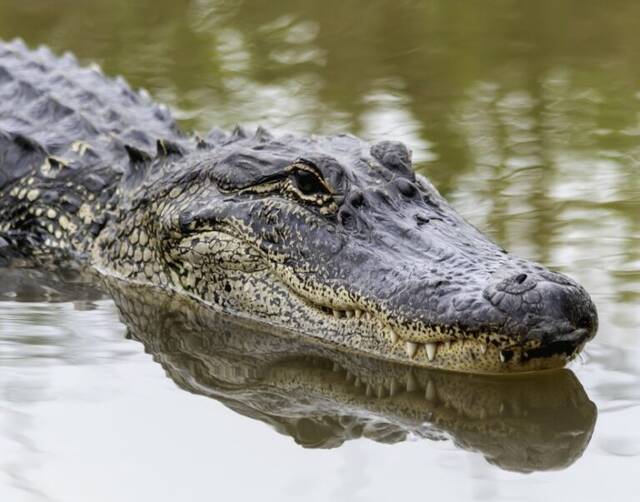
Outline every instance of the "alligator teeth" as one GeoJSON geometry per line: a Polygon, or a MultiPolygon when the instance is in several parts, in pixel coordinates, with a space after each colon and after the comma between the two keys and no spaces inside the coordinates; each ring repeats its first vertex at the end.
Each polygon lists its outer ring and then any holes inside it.
{"type": "Polygon", "coordinates": [[[409,358],[413,358],[417,350],[418,346],[417,344],[413,342],[407,341],[405,344],[405,349],[407,354],[409,358]]]}
{"type": "Polygon", "coordinates": [[[410,371],[407,376],[406,387],[407,392],[412,392],[418,389],[418,385],[414,375],[412,374],[414,373],[410,371]]]}
{"type": "Polygon", "coordinates": [[[360,310],[354,310],[356,319],[359,319],[362,315],[362,311],[360,310]]]}
{"type": "Polygon", "coordinates": [[[504,363],[506,360],[506,358],[503,351],[500,351],[499,357],[501,362],[504,363]]]}
{"type": "Polygon", "coordinates": [[[345,313],[347,318],[352,318],[354,316],[354,312],[350,310],[346,310],[345,313]]]}
{"type": "Polygon", "coordinates": [[[389,390],[390,396],[394,396],[398,391],[398,384],[396,380],[394,378],[391,382],[389,390]]]}
{"type": "Polygon", "coordinates": [[[449,350],[451,346],[451,342],[452,341],[448,340],[444,342],[444,345],[447,350],[449,350]]]}
{"type": "MultiPolygon", "coordinates": [[[[393,329],[390,329],[390,334],[392,343],[396,343],[397,342],[399,338],[397,334],[393,329]]],[[[412,357],[411,355],[410,357],[412,357]]]]}
{"type": "Polygon", "coordinates": [[[435,343],[428,343],[426,344],[426,348],[427,356],[429,361],[433,361],[435,359],[437,351],[437,344],[435,343]]]}
{"type": "Polygon", "coordinates": [[[343,317],[344,313],[341,311],[337,310],[333,310],[333,314],[334,318],[338,319],[343,317]]]}
{"type": "Polygon", "coordinates": [[[432,401],[436,398],[436,394],[435,387],[432,381],[430,380],[429,380],[426,387],[425,392],[425,396],[427,400],[432,401]]]}
{"type": "Polygon", "coordinates": [[[480,346],[480,350],[481,354],[485,354],[487,351],[487,345],[485,343],[481,343],[480,346]]]}

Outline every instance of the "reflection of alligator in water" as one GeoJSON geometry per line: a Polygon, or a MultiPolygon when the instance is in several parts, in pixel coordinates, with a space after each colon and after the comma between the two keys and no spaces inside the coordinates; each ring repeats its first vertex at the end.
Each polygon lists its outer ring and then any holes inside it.
{"type": "Polygon", "coordinates": [[[229,135],[216,130],[204,138],[182,134],[166,108],[157,105],[119,80],[109,80],[97,69],[81,68],[70,54],[58,59],[44,47],[32,52],[20,42],[0,43],[0,254],[86,263],[103,274],[175,290],[227,311],[240,313],[338,346],[348,351],[416,365],[476,372],[509,372],[560,366],[575,355],[596,332],[596,310],[585,290],[569,278],[508,254],[465,221],[449,206],[427,179],[414,173],[410,152],[401,142],[385,141],[370,145],[352,136],[315,137],[275,136],[260,128],[252,135],[239,128],[229,135]]]}
{"type": "Polygon", "coordinates": [[[564,370],[508,377],[475,376],[412,367],[330,350],[265,325],[232,317],[224,317],[201,304],[173,295],[163,295],[144,287],[128,287],[111,281],[109,287],[131,338],[141,341],[173,381],[184,390],[214,398],[239,413],[268,423],[281,433],[289,435],[305,447],[320,448],[337,447],[347,440],[364,437],[380,442],[395,443],[413,437],[437,440],[449,438],[462,449],[481,452],[488,461],[508,470],[529,471],[565,468],[581,456],[591,437],[598,412],[571,371],[564,370]]]}

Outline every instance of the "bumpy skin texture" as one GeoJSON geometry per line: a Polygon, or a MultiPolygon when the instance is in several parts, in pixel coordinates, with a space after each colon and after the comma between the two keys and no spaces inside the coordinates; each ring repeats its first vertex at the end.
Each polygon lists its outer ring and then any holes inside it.
{"type": "Polygon", "coordinates": [[[596,309],[584,289],[569,278],[508,254],[461,218],[426,179],[412,171],[410,151],[402,144],[390,140],[370,145],[348,135],[325,137],[273,136],[262,128],[251,134],[238,127],[231,135],[213,130],[205,139],[181,134],[166,109],[131,91],[123,81],[106,79],[97,69],[81,69],[70,55],[58,59],[45,49],[32,52],[17,41],[0,47],[0,245],[30,257],[53,257],[84,261],[103,274],[174,289],[221,308],[281,326],[349,350],[413,364],[475,372],[508,372],[561,366],[594,336],[597,326],[596,309]]]}

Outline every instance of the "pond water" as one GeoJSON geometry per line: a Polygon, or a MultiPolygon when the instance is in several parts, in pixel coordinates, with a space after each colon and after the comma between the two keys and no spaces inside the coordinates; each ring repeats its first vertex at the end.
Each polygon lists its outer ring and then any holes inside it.
{"type": "Polygon", "coordinates": [[[248,327],[214,318],[224,336],[208,342],[196,325],[180,326],[166,304],[156,297],[146,309],[46,274],[0,270],[0,499],[4,501],[275,500],[393,500],[414,498],[445,500],[635,500],[640,461],[640,40],[637,34],[640,3],[623,0],[606,4],[594,0],[494,1],[326,1],[230,2],[223,0],[96,0],[92,2],[0,0],[0,37],[73,52],[85,63],[95,62],[171,106],[186,129],[232,128],[236,123],[302,133],[355,133],[367,139],[400,138],[412,148],[417,165],[465,217],[509,250],[575,277],[592,295],[600,315],[600,333],[566,372],[530,380],[505,381],[403,370],[287,344],[271,333],[255,339],[261,350],[252,354],[248,327]],[[391,382],[375,382],[379,374],[394,374],[402,388],[390,397],[391,382]]]}

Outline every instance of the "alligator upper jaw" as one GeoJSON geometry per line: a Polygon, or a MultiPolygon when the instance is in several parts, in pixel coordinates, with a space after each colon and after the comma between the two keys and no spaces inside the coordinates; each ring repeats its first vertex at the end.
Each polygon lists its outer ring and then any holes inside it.
{"type": "MultiPolygon", "coordinates": [[[[509,317],[498,324],[476,325],[466,329],[460,321],[438,323],[430,325],[415,321],[411,323],[394,318],[390,313],[363,306],[366,302],[329,306],[301,297],[302,302],[314,313],[309,316],[352,336],[340,337],[342,345],[348,350],[412,365],[464,372],[494,374],[535,371],[562,367],[577,356],[587,342],[594,336],[597,325],[596,311],[587,309],[588,317],[586,321],[563,318],[548,318],[542,315],[535,325],[532,316],[527,315],[528,325],[509,317]],[[359,332],[374,336],[358,336],[359,332]],[[576,323],[587,327],[575,327],[576,323]]],[[[331,339],[331,330],[324,330],[324,335],[331,339]]],[[[586,295],[583,301],[591,302],[586,295]]],[[[505,312],[499,312],[503,320],[505,312]]],[[[489,309],[494,308],[486,302],[489,309]]]]}
{"type": "Polygon", "coordinates": [[[535,371],[563,367],[578,354],[595,334],[598,325],[596,309],[586,291],[571,279],[538,266],[528,266],[535,269],[527,275],[503,272],[484,284],[475,284],[458,297],[444,297],[448,305],[407,311],[404,306],[411,303],[407,297],[374,299],[344,287],[333,290],[316,283],[307,291],[291,280],[295,273],[277,275],[278,282],[301,304],[307,327],[317,325],[304,331],[311,336],[331,342],[335,338],[339,347],[357,353],[417,366],[472,373],[501,374],[535,371]],[[474,305],[475,311],[452,311],[450,305],[474,305]],[[539,301],[536,305],[529,301],[533,297],[539,301]],[[433,314],[443,309],[444,315],[433,314]]]}

